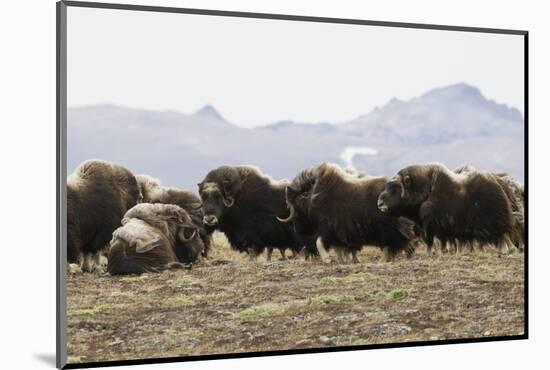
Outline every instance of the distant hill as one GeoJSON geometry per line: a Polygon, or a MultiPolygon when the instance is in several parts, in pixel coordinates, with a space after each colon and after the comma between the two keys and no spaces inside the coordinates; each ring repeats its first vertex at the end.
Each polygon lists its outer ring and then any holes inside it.
{"type": "Polygon", "coordinates": [[[91,158],[107,159],[125,165],[135,173],[147,173],[161,179],[165,184],[193,189],[209,170],[223,164],[256,164],[275,178],[291,178],[302,168],[324,161],[336,162],[344,166],[352,166],[372,174],[392,175],[402,167],[409,164],[435,161],[442,162],[451,168],[467,162],[482,169],[508,172],[522,181],[524,174],[523,117],[518,110],[486,99],[476,87],[465,84],[457,84],[432,90],[421,96],[407,101],[393,99],[385,105],[352,121],[338,124],[321,123],[315,124],[285,121],[251,129],[243,128],[226,121],[216,109],[209,105],[191,115],[170,111],[151,111],[104,105],[70,108],[68,112],[68,169],[69,173],[83,160],[91,158]]]}

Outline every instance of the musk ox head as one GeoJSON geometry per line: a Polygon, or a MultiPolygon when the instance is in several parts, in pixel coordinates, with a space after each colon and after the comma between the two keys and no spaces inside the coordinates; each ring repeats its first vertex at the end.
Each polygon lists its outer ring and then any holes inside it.
{"type": "Polygon", "coordinates": [[[379,194],[377,205],[381,212],[397,212],[399,209],[419,207],[429,196],[438,174],[447,169],[441,164],[428,164],[426,165],[415,165],[407,167],[399,171],[396,176],[390,179],[385,186],[384,190],[379,194]]]}
{"type": "Polygon", "coordinates": [[[193,262],[198,256],[202,250],[203,244],[198,231],[186,211],[176,205],[162,204],[151,204],[143,203],[135,206],[126,213],[122,221],[122,226],[114,231],[110,246],[108,261],[108,271],[112,274],[130,274],[161,271],[167,268],[172,264],[193,262]],[[195,256],[192,260],[182,260],[181,255],[195,256]]]}
{"type": "Polygon", "coordinates": [[[321,172],[326,166],[326,164],[322,164],[320,165],[311,167],[300,172],[285,189],[285,197],[287,206],[289,210],[289,215],[284,218],[276,217],[279,221],[284,223],[289,222],[301,215],[309,214],[310,207],[314,198],[315,198],[314,189],[315,184],[321,172]]]}
{"type": "Polygon", "coordinates": [[[198,236],[198,231],[187,212],[179,206],[170,204],[150,204],[144,203],[135,206],[126,213],[122,221],[122,225],[132,219],[139,219],[144,221],[158,230],[171,240],[182,243],[189,243],[198,236]]]}
{"type": "Polygon", "coordinates": [[[234,206],[236,197],[237,197],[246,179],[246,172],[239,168],[230,166],[223,166],[211,171],[210,171],[202,182],[198,184],[199,192],[202,202],[202,206],[204,214],[203,223],[209,226],[216,226],[220,221],[227,210],[234,206]]]}

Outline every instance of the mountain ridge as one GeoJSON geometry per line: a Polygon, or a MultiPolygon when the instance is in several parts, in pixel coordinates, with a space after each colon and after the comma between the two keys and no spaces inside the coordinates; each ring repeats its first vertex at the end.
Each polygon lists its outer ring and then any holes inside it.
{"type": "Polygon", "coordinates": [[[210,169],[225,164],[255,164],[275,178],[292,178],[301,169],[323,161],[330,161],[378,175],[391,175],[405,165],[433,161],[443,162],[450,168],[466,163],[488,170],[508,172],[523,180],[523,118],[518,110],[487,99],[477,87],[461,83],[435,89],[409,100],[392,99],[382,106],[347,122],[339,123],[298,123],[286,120],[252,128],[244,128],[229,122],[211,105],[207,105],[191,115],[174,111],[154,111],[121,107],[109,104],[70,108],[68,112],[68,171],[70,172],[82,161],[89,158],[102,158],[123,164],[136,173],[148,173],[160,178],[169,185],[193,188],[210,169]]]}

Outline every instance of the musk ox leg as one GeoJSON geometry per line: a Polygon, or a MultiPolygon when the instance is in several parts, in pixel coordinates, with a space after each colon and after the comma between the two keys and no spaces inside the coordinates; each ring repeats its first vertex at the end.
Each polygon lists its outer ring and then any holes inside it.
{"type": "Polygon", "coordinates": [[[338,246],[336,246],[334,247],[336,254],[337,258],[337,262],[340,264],[342,264],[346,263],[344,255],[345,253],[342,247],[338,246]]]}
{"type": "Polygon", "coordinates": [[[354,249],[354,250],[351,251],[352,258],[351,262],[355,264],[356,263],[360,263],[360,261],[357,256],[357,253],[358,251],[354,249]]]}
{"type": "Polygon", "coordinates": [[[517,251],[516,246],[513,242],[509,234],[508,234],[504,236],[503,241],[505,244],[508,250],[508,254],[511,254],[516,252],[517,251]]]}
{"type": "Polygon", "coordinates": [[[81,262],[82,256],[80,243],[70,240],[70,235],[68,235],[69,241],[68,240],[67,253],[67,261],[70,265],[71,263],[75,264],[80,264],[81,262]]]}
{"type": "Polygon", "coordinates": [[[310,260],[312,261],[317,260],[321,257],[317,254],[313,253],[306,248],[304,248],[303,252],[306,261],[310,260]]]}
{"type": "MultiPolygon", "coordinates": [[[[105,270],[102,259],[103,256],[101,252],[98,252],[94,254],[92,258],[93,260],[93,271],[99,273],[103,273],[106,271],[105,270]]],[[[107,263],[106,258],[105,260],[105,266],[107,263]]]]}
{"type": "Polygon", "coordinates": [[[212,241],[212,237],[211,235],[207,235],[204,237],[201,236],[201,237],[203,241],[204,247],[201,253],[201,254],[204,259],[208,259],[212,241]]]}
{"type": "Polygon", "coordinates": [[[382,260],[384,262],[393,262],[395,259],[397,251],[398,251],[402,248],[398,248],[386,246],[382,249],[383,253],[382,260]]]}
{"type": "Polygon", "coordinates": [[[445,249],[451,254],[457,254],[457,248],[456,244],[450,243],[452,242],[447,241],[445,244],[445,249]]]}
{"type": "Polygon", "coordinates": [[[330,263],[330,256],[321,237],[318,237],[316,241],[316,246],[322,261],[322,262],[326,263],[330,263]]]}
{"type": "Polygon", "coordinates": [[[298,256],[299,254],[300,253],[293,249],[290,251],[292,252],[292,256],[291,259],[296,259],[298,256]]]}
{"type": "Polygon", "coordinates": [[[390,252],[389,247],[385,246],[382,250],[383,253],[382,258],[382,262],[390,262],[392,259],[390,252]]]}
{"type": "MultiPolygon", "coordinates": [[[[432,244],[437,251],[437,248],[442,255],[447,253],[447,251],[445,248],[444,244],[438,239],[434,239],[432,244]]],[[[428,241],[428,246],[430,246],[430,244],[428,241]]],[[[435,250],[434,251],[435,253],[435,250]]]]}
{"type": "Polygon", "coordinates": [[[474,249],[478,248],[477,249],[481,252],[485,252],[486,250],[486,245],[478,241],[474,241],[473,246],[474,249]]]}
{"type": "Polygon", "coordinates": [[[353,260],[352,251],[351,249],[344,249],[343,252],[343,256],[345,263],[352,263],[353,260]]]}
{"type": "Polygon", "coordinates": [[[250,261],[255,261],[257,260],[258,252],[255,247],[249,247],[247,250],[249,257],[250,261]]]}
{"type": "Polygon", "coordinates": [[[81,268],[83,272],[93,272],[93,264],[94,266],[92,255],[89,253],[85,253],[82,255],[82,259],[81,268]]]}
{"type": "Polygon", "coordinates": [[[393,262],[395,259],[396,255],[395,251],[391,248],[387,246],[383,248],[383,254],[382,261],[385,262],[393,262]]]}
{"type": "Polygon", "coordinates": [[[278,248],[281,254],[281,260],[285,261],[287,260],[285,252],[285,248],[278,248]]]}
{"type": "Polygon", "coordinates": [[[421,240],[417,238],[411,242],[408,243],[405,247],[404,251],[406,255],[407,259],[411,259],[415,256],[416,252],[416,249],[420,246],[424,244],[421,240]]]}
{"type": "Polygon", "coordinates": [[[433,256],[435,255],[433,245],[426,244],[427,248],[427,252],[428,256],[433,256]]]}
{"type": "Polygon", "coordinates": [[[268,247],[267,250],[267,255],[266,259],[268,262],[271,261],[273,250],[273,248],[272,247],[268,247]]]}
{"type": "Polygon", "coordinates": [[[505,255],[510,253],[510,249],[509,245],[510,241],[509,237],[506,235],[500,241],[496,243],[496,247],[499,254],[501,255],[505,255]]]}

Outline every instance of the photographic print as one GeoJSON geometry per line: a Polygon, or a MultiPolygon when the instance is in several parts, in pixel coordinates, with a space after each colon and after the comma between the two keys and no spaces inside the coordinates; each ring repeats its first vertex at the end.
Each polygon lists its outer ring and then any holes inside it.
{"type": "Polygon", "coordinates": [[[58,72],[60,200],[59,228],[59,366],[82,367],[92,364],[133,363],[312,352],[526,338],[527,167],[526,32],[208,11],[74,3],[58,3],[58,72]]]}

